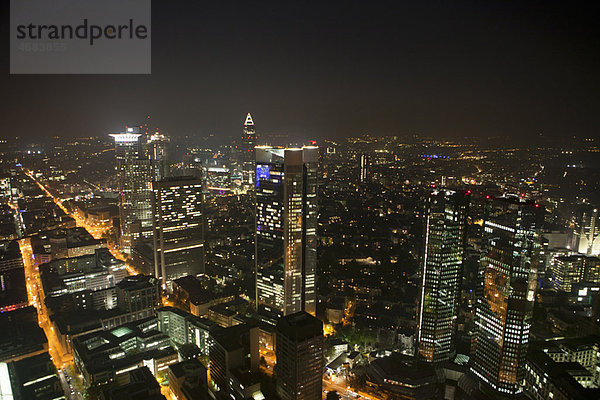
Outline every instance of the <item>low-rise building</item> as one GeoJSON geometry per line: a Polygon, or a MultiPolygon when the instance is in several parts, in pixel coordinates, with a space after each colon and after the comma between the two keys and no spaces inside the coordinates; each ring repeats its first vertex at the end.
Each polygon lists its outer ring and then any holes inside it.
{"type": "Polygon", "coordinates": [[[95,250],[106,247],[106,239],[96,239],[84,228],[78,226],[73,228],[61,228],[43,232],[31,238],[31,243],[34,255],[50,254],[52,259],[77,257],[83,255],[94,254],[95,250]]]}
{"type": "Polygon", "coordinates": [[[179,400],[209,400],[207,378],[207,368],[197,359],[189,359],[169,366],[168,375],[169,385],[169,389],[173,397],[179,400]]]}
{"type": "Polygon", "coordinates": [[[598,362],[598,352],[599,338],[594,336],[576,339],[567,339],[559,341],[535,342],[530,345],[527,357],[527,363],[525,367],[525,389],[529,396],[535,400],[550,399],[556,400],[595,399],[600,398],[600,389],[598,383],[598,379],[600,375],[600,366],[598,362]]]}
{"type": "Polygon", "coordinates": [[[97,386],[114,383],[123,384],[128,379],[126,373],[140,367],[147,366],[155,377],[160,377],[166,375],[168,366],[177,362],[177,352],[171,346],[169,337],[158,330],[158,320],[152,317],[126,324],[111,330],[94,332],[73,339],[73,356],[75,364],[82,375],[86,386],[97,386]]]}
{"type": "Polygon", "coordinates": [[[42,328],[38,325],[37,312],[33,306],[27,307],[8,312],[0,313],[0,332],[5,333],[0,336],[0,362],[4,362],[15,361],[35,355],[41,354],[48,351],[48,343],[47,338],[42,328]]]}
{"type": "MultiPolygon", "coordinates": [[[[70,258],[55,259],[39,267],[41,279],[45,297],[52,297],[84,291],[94,291],[112,288],[119,282],[128,275],[125,263],[112,256],[107,248],[96,249],[93,254],[70,258]]],[[[104,309],[110,309],[116,306],[112,297],[108,297],[104,309]]]]}
{"type": "Polygon", "coordinates": [[[432,365],[418,360],[413,357],[405,356],[399,353],[395,353],[385,357],[375,359],[367,369],[367,384],[380,391],[385,391],[400,396],[404,399],[417,399],[421,400],[430,399],[436,399],[440,396],[438,385],[439,384],[436,372],[432,365]]]}
{"type": "Polygon", "coordinates": [[[157,310],[157,315],[159,330],[169,336],[174,344],[178,346],[182,345],[191,344],[196,345],[203,355],[208,355],[209,351],[209,333],[212,328],[216,326],[214,322],[207,319],[196,316],[176,308],[170,307],[162,307],[157,310]]]}
{"type": "Polygon", "coordinates": [[[134,399],[155,400],[167,400],[162,394],[160,386],[156,379],[148,367],[144,366],[128,372],[125,376],[124,382],[118,386],[105,389],[101,396],[101,400],[130,400],[134,399]]]}
{"type": "Polygon", "coordinates": [[[4,392],[8,388],[3,385],[2,390],[2,398],[21,400],[53,400],[66,399],[61,385],[57,371],[53,364],[49,354],[47,352],[5,364],[0,362],[0,378],[5,384],[5,379],[9,377],[10,383],[10,393],[4,392]]]}

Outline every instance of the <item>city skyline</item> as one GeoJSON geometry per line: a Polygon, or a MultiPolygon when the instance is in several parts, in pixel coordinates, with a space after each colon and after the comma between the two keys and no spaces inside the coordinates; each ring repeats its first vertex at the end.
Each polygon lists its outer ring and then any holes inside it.
{"type": "MultiPolygon", "coordinates": [[[[513,2],[454,2],[446,5],[405,2],[345,3],[330,2],[268,3],[258,6],[245,3],[201,4],[189,1],[176,8],[162,2],[154,2],[153,30],[153,74],[148,76],[32,76],[0,75],[0,85],[13,95],[1,103],[6,112],[6,134],[41,140],[55,136],[98,135],[119,130],[121,121],[135,121],[149,114],[170,134],[202,137],[213,134],[223,138],[238,136],[238,122],[248,111],[271,118],[257,120],[264,133],[286,133],[297,139],[307,136],[311,139],[335,138],[363,134],[419,134],[432,137],[499,136],[535,138],[539,133],[549,137],[589,136],[597,138],[600,122],[597,112],[598,62],[598,28],[584,6],[576,9],[560,2],[520,4],[513,2]],[[53,104],[52,111],[41,108],[47,102],[53,104]],[[59,124],[68,118],[68,126],[59,124]],[[26,117],[36,114],[35,121],[26,117]]],[[[8,71],[7,58],[0,63],[1,70],[8,71]]],[[[6,26],[9,12],[4,12],[1,23],[6,26]]]]}
{"type": "Polygon", "coordinates": [[[126,398],[157,400],[592,400],[600,399],[600,96],[600,28],[587,5],[553,1],[388,1],[216,2],[140,0],[16,0],[10,2],[10,60],[0,59],[0,83],[6,94],[0,102],[5,115],[0,126],[0,399],[122,400],[126,398]]]}

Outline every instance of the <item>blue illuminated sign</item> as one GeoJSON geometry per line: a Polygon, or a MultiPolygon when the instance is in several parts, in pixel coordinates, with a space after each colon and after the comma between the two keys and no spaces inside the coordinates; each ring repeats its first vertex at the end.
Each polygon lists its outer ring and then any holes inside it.
{"type": "Polygon", "coordinates": [[[265,165],[259,164],[256,168],[256,186],[259,187],[261,179],[266,179],[266,180],[270,179],[270,167],[269,165],[265,165]]]}

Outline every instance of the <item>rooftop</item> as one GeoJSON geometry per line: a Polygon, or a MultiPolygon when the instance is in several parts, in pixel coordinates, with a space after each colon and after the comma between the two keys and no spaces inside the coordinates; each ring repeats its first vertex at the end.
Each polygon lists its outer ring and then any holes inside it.
{"type": "Polygon", "coordinates": [[[277,332],[282,334],[294,341],[301,341],[318,336],[323,336],[323,325],[320,320],[305,312],[300,312],[286,316],[280,319],[277,324],[277,332]]]}
{"type": "Polygon", "coordinates": [[[118,283],[117,282],[116,287],[122,290],[137,290],[141,289],[154,287],[158,285],[158,281],[155,277],[148,275],[144,275],[140,274],[138,275],[128,276],[123,279],[118,283]]]}

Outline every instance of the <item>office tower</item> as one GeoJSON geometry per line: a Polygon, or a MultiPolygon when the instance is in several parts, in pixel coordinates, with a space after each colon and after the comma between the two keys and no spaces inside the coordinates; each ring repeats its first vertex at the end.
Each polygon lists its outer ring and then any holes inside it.
{"type": "Polygon", "coordinates": [[[437,363],[448,360],[455,352],[455,334],[461,281],[466,240],[466,224],[470,195],[470,191],[462,192],[447,190],[435,190],[429,195],[425,217],[424,249],[421,268],[421,281],[417,338],[419,357],[429,362],[437,363]]]}
{"type": "Polygon", "coordinates": [[[217,398],[239,400],[252,399],[254,394],[253,387],[258,387],[259,379],[257,375],[259,368],[260,356],[258,342],[259,330],[258,325],[240,324],[235,326],[226,328],[218,327],[211,329],[209,336],[209,359],[210,377],[217,390],[217,398]]]}
{"type": "Polygon", "coordinates": [[[152,234],[152,193],[151,189],[152,173],[152,164],[146,153],[142,135],[138,127],[128,127],[126,133],[111,134],[115,142],[118,180],[119,200],[119,210],[121,234],[121,250],[129,255],[133,246],[140,240],[150,238],[152,234]]]}
{"type": "Polygon", "coordinates": [[[297,399],[308,400],[318,400],[322,398],[323,352],[323,326],[321,321],[305,312],[300,312],[283,317],[278,321],[276,331],[276,364],[275,369],[277,394],[284,400],[293,400],[297,399]]]}
{"type": "Polygon", "coordinates": [[[369,156],[366,154],[361,154],[360,157],[360,182],[367,182],[370,172],[370,167],[371,169],[369,156]]]}
{"type": "Polygon", "coordinates": [[[258,312],[273,320],[280,316],[305,311],[314,316],[316,299],[315,290],[317,207],[317,182],[318,148],[312,146],[300,148],[284,148],[256,147],[256,238],[255,242],[256,260],[256,291],[258,312]]]}
{"type": "Polygon", "coordinates": [[[597,257],[592,257],[579,254],[577,255],[562,256],[555,258],[552,268],[552,277],[551,284],[556,290],[566,292],[572,292],[575,285],[581,282],[590,283],[598,283],[600,279],[599,273],[600,261],[597,257]]]}
{"type": "Polygon", "coordinates": [[[596,257],[586,257],[584,261],[584,266],[583,281],[590,283],[600,283],[600,258],[596,257]]]}
{"type": "Polygon", "coordinates": [[[0,312],[4,312],[13,310],[27,306],[28,302],[25,274],[23,261],[19,245],[17,241],[7,241],[5,242],[0,242],[0,312]]]}
{"type": "Polygon", "coordinates": [[[164,284],[180,277],[190,275],[195,276],[204,273],[203,203],[202,180],[192,177],[178,177],[165,179],[157,182],[153,182],[153,207],[155,211],[154,226],[154,243],[155,277],[161,277],[164,284]]]}
{"type": "Polygon", "coordinates": [[[579,253],[590,255],[600,255],[600,225],[598,222],[598,209],[587,206],[578,211],[575,222],[574,234],[575,248],[579,253]]]}
{"type": "Polygon", "coordinates": [[[168,158],[168,153],[169,137],[157,130],[154,134],[148,136],[148,140],[146,145],[152,162],[153,172],[153,180],[159,181],[170,176],[170,168],[168,158]]]}
{"type": "Polygon", "coordinates": [[[473,344],[471,370],[484,385],[485,389],[492,389],[496,394],[513,395],[521,393],[527,352],[536,284],[537,260],[540,238],[540,231],[543,220],[543,208],[533,203],[524,201],[515,196],[490,199],[486,205],[486,214],[483,225],[483,251],[479,268],[480,285],[475,318],[477,329],[476,340],[473,344]]]}
{"type": "Polygon", "coordinates": [[[573,284],[580,282],[583,278],[584,270],[585,256],[579,255],[574,255],[570,256],[560,256],[555,259],[552,268],[552,286],[557,290],[567,292],[571,292],[573,284]]]}
{"type": "Polygon", "coordinates": [[[254,149],[257,143],[257,137],[255,129],[255,126],[250,113],[248,113],[243,127],[243,131],[239,146],[240,162],[239,160],[242,174],[242,183],[247,186],[250,187],[254,185],[255,177],[254,163],[255,159],[254,149]]]}

